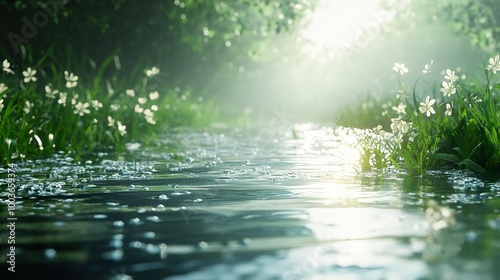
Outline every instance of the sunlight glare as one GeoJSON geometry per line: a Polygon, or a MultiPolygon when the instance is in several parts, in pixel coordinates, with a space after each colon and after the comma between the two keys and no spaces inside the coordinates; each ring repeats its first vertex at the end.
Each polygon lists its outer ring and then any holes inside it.
{"type": "Polygon", "coordinates": [[[325,51],[330,51],[351,46],[369,31],[364,29],[372,29],[372,25],[376,24],[376,21],[382,21],[377,14],[380,10],[378,6],[379,1],[375,0],[347,0],[327,1],[325,0],[321,2],[313,13],[309,15],[309,23],[302,33],[302,36],[307,43],[303,48],[303,52],[315,57],[320,55],[325,51]]]}

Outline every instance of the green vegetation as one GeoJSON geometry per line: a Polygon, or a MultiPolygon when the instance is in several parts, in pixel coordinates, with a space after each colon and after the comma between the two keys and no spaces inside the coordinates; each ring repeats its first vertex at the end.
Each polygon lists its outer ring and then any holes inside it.
{"type": "MultiPolygon", "coordinates": [[[[379,106],[372,105],[357,109],[364,115],[385,116],[384,124],[391,122],[389,127],[380,125],[368,132],[358,133],[362,154],[361,170],[369,170],[373,168],[382,168],[392,165],[404,169],[413,174],[421,174],[428,170],[442,168],[446,166],[465,168],[482,173],[489,171],[494,172],[500,171],[500,145],[499,141],[500,127],[500,104],[498,100],[500,85],[495,79],[495,74],[500,71],[500,54],[489,60],[489,65],[485,68],[485,81],[468,81],[464,75],[460,77],[451,69],[446,70],[439,91],[435,90],[429,95],[418,94],[416,89],[418,81],[411,88],[401,81],[397,96],[379,106]],[[388,134],[382,129],[391,130],[388,134]]],[[[349,122],[349,120],[356,120],[355,110],[348,110],[340,118],[340,124],[357,127],[359,123],[349,122]]],[[[393,69],[401,75],[407,74],[408,70],[404,64],[396,63],[393,69]]],[[[431,65],[427,65],[422,72],[423,76],[430,71],[431,65]]]]}
{"type": "Polygon", "coordinates": [[[0,18],[9,19],[0,26],[0,34],[4,39],[0,44],[0,61],[2,68],[0,75],[0,157],[2,163],[25,158],[40,158],[61,151],[77,157],[83,154],[110,149],[120,151],[130,142],[150,143],[168,128],[184,125],[206,125],[219,120],[223,107],[219,90],[229,80],[237,79],[243,72],[251,72],[244,65],[266,60],[266,46],[271,40],[271,35],[292,29],[312,5],[304,0],[249,1],[157,0],[145,3],[131,0],[93,1],[37,1],[0,1],[0,18]]]}
{"type": "Polygon", "coordinates": [[[5,159],[46,156],[58,151],[72,152],[77,156],[85,152],[93,152],[108,149],[111,145],[113,149],[122,150],[127,142],[133,141],[148,142],[154,140],[156,133],[172,126],[205,124],[217,119],[218,111],[213,104],[213,100],[206,101],[201,97],[193,98],[189,89],[182,90],[179,88],[169,89],[160,86],[161,72],[157,67],[146,69],[136,81],[129,81],[127,77],[113,76],[104,82],[102,74],[108,67],[119,68],[118,57],[113,56],[93,72],[85,75],[57,69],[54,65],[42,59],[24,70],[14,71],[14,67],[7,59],[3,60],[3,70],[0,76],[0,131],[1,153],[5,159]]]}

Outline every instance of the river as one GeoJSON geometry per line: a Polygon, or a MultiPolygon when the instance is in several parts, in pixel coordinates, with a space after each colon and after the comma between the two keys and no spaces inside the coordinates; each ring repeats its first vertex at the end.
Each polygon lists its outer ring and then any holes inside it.
{"type": "Polygon", "coordinates": [[[417,178],[396,170],[362,173],[357,171],[358,155],[354,138],[341,128],[336,129],[310,124],[301,124],[292,129],[273,128],[255,129],[216,128],[204,129],[175,129],[162,136],[156,145],[145,147],[131,142],[124,154],[100,153],[78,160],[59,154],[49,159],[17,162],[14,169],[0,168],[2,218],[8,215],[8,191],[6,187],[8,174],[15,175],[16,207],[10,217],[16,217],[14,229],[2,226],[0,259],[8,276],[19,279],[167,279],[184,280],[207,279],[439,279],[500,279],[500,179],[494,176],[483,176],[458,170],[432,171],[417,178]],[[7,270],[11,259],[9,240],[15,240],[15,273],[7,270]]]}

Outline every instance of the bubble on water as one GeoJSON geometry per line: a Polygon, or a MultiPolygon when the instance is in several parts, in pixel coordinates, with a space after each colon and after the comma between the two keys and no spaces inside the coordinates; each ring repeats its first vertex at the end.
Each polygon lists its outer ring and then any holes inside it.
{"type": "Polygon", "coordinates": [[[114,250],[103,253],[103,258],[109,260],[118,261],[122,260],[124,252],[120,249],[115,249],[117,250],[114,250]]]}
{"type": "Polygon", "coordinates": [[[203,200],[199,198],[195,199],[192,201],[195,203],[202,202],[203,200]]]}
{"type": "Polygon", "coordinates": [[[199,241],[196,245],[196,248],[199,250],[206,250],[208,248],[208,244],[206,242],[202,241],[200,243],[199,241]]]}
{"type": "Polygon", "coordinates": [[[125,274],[122,273],[122,274],[113,275],[113,276],[108,279],[110,280],[133,280],[133,277],[129,275],[125,274]]]}
{"type": "Polygon", "coordinates": [[[115,234],[114,236],[113,234],[113,239],[116,240],[123,240],[123,236],[124,238],[123,234],[115,234]]]}
{"type": "Polygon", "coordinates": [[[94,217],[94,219],[103,219],[107,218],[107,215],[103,214],[96,214],[92,217],[94,217]]]}
{"type": "Polygon", "coordinates": [[[155,222],[160,222],[160,218],[157,216],[149,216],[146,218],[148,221],[155,222]]]}
{"type": "Polygon", "coordinates": [[[165,200],[169,199],[167,195],[163,194],[161,195],[159,195],[158,198],[160,200],[165,200]]]}
{"type": "Polygon", "coordinates": [[[165,259],[167,257],[168,253],[167,248],[168,250],[168,246],[164,243],[163,243],[159,245],[160,251],[160,257],[161,259],[165,259]]]}
{"type": "Polygon", "coordinates": [[[144,249],[147,253],[152,254],[156,254],[160,253],[160,247],[153,244],[147,244],[144,249]]]}
{"type": "Polygon", "coordinates": [[[72,217],[75,215],[72,213],[68,213],[64,215],[67,217],[72,217]]]}
{"type": "Polygon", "coordinates": [[[250,239],[248,238],[244,238],[239,241],[240,245],[244,246],[248,246],[250,243],[250,239]]]}
{"type": "Polygon", "coordinates": [[[155,233],[151,231],[149,232],[145,232],[143,235],[144,238],[150,239],[154,239],[155,235],[155,233]]]}
{"type": "Polygon", "coordinates": [[[106,205],[114,207],[118,207],[120,204],[116,202],[106,202],[106,205]]]}
{"type": "Polygon", "coordinates": [[[171,195],[176,196],[187,194],[191,194],[190,193],[189,191],[179,192],[181,191],[173,191],[175,192],[171,193],[171,195]]]}
{"type": "Polygon", "coordinates": [[[155,207],[159,209],[163,209],[166,207],[162,204],[159,204],[155,207]]]}
{"type": "Polygon", "coordinates": [[[114,227],[122,227],[124,226],[124,222],[119,220],[118,221],[114,221],[113,224],[114,227]]]}
{"type": "Polygon", "coordinates": [[[57,254],[56,250],[52,249],[53,248],[49,248],[44,250],[43,254],[45,258],[50,260],[55,258],[57,254]]]}
{"type": "Polygon", "coordinates": [[[115,239],[111,240],[109,244],[110,246],[116,248],[114,249],[119,249],[123,247],[123,241],[120,239],[115,239]]]}
{"type": "Polygon", "coordinates": [[[60,221],[56,221],[55,223],[54,221],[54,226],[59,227],[63,226],[67,223],[60,221]]]}
{"type": "Polygon", "coordinates": [[[144,213],[148,210],[144,208],[139,208],[138,210],[137,208],[137,213],[144,213]]]}
{"type": "Polygon", "coordinates": [[[135,225],[139,225],[142,224],[141,220],[138,218],[133,218],[129,220],[129,224],[135,225]]]}
{"type": "Polygon", "coordinates": [[[145,243],[138,241],[133,241],[129,243],[129,246],[132,248],[140,249],[145,247],[145,243]]]}

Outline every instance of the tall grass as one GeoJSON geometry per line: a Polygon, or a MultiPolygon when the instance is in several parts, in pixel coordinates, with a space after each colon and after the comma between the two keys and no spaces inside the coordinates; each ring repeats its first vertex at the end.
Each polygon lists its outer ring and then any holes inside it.
{"type": "Polygon", "coordinates": [[[35,61],[27,55],[25,60],[27,65],[20,67],[10,64],[9,59],[0,59],[2,66],[0,77],[0,151],[2,163],[25,158],[35,158],[52,154],[57,151],[63,151],[77,157],[85,153],[111,149],[120,151],[124,149],[126,143],[133,141],[144,142],[155,141],[156,133],[172,126],[205,124],[217,119],[219,113],[213,101],[193,97],[190,90],[167,86],[165,76],[157,67],[136,70],[137,75],[120,73],[120,61],[118,55],[111,55],[99,65],[91,60],[81,61],[73,57],[73,64],[68,64],[67,69],[58,69],[51,60],[50,50],[47,55],[35,61]]]}
{"type": "MultiPolygon", "coordinates": [[[[465,77],[459,78],[453,70],[446,69],[440,89],[429,90],[426,94],[417,93],[416,87],[418,80],[411,88],[402,83],[398,95],[388,102],[395,104],[388,113],[388,103],[370,108],[372,114],[386,117],[382,122],[386,124],[390,119],[390,125],[378,126],[370,132],[358,133],[362,155],[361,165],[363,170],[369,170],[375,168],[382,168],[392,165],[405,170],[413,174],[421,174],[428,170],[447,167],[456,168],[465,168],[480,173],[500,171],[500,104],[498,100],[500,85],[495,79],[495,74],[500,71],[500,55],[491,58],[485,70],[485,81],[467,81],[465,77]],[[383,129],[391,131],[386,134],[383,129]]],[[[403,75],[409,70],[402,64],[397,63],[393,69],[403,75]]],[[[340,120],[347,120],[354,117],[352,111],[348,111],[340,120]]],[[[429,73],[431,65],[426,65],[423,74],[429,73]]],[[[343,125],[351,125],[344,121],[343,125]]]]}

